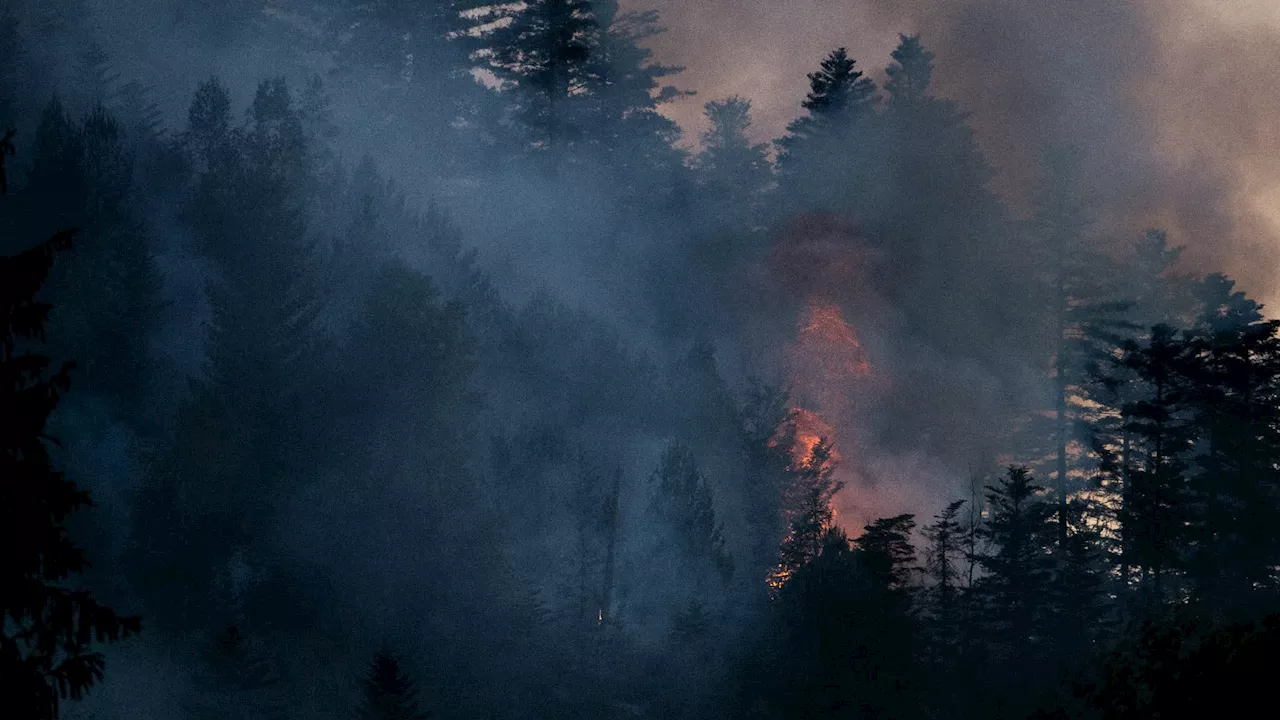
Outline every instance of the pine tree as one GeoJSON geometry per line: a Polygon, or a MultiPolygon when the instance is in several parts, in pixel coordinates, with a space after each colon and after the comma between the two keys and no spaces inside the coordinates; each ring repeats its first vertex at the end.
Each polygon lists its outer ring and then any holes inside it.
{"type": "Polygon", "coordinates": [[[750,100],[735,96],[705,104],[705,114],[711,126],[702,135],[703,148],[697,159],[699,188],[707,205],[708,223],[713,227],[727,227],[721,232],[730,237],[752,231],[762,219],[761,214],[763,197],[771,181],[771,171],[763,144],[753,143],[746,134],[750,124],[750,100]]]}
{"type": "Polygon", "coordinates": [[[1195,286],[1191,276],[1178,273],[1175,268],[1185,248],[1181,246],[1170,247],[1167,232],[1150,228],[1135,245],[1126,294],[1133,304],[1126,316],[1136,326],[1144,331],[1158,324],[1166,324],[1178,327],[1186,326],[1195,320],[1195,286]]]}
{"type": "Polygon", "coordinates": [[[992,509],[983,530],[994,549],[980,560],[985,573],[975,588],[983,600],[989,642],[993,644],[995,657],[1004,663],[1026,663],[1029,670],[1045,658],[1043,633],[1050,629],[1043,624],[1047,617],[1048,589],[1051,578],[1051,557],[1046,546],[1051,509],[1039,497],[1042,487],[1036,485],[1026,467],[1010,467],[997,486],[988,486],[987,499],[992,509]]]}
{"type": "Polygon", "coordinates": [[[915,550],[911,542],[911,535],[915,528],[914,515],[904,514],[888,518],[881,518],[864,528],[864,533],[853,541],[853,545],[861,561],[863,570],[875,585],[891,592],[905,591],[911,586],[912,576],[917,569],[915,550]]]}
{"type": "Polygon", "coordinates": [[[535,0],[517,13],[507,25],[494,31],[487,40],[490,47],[489,66],[498,78],[514,93],[516,113],[529,132],[533,147],[561,149],[580,140],[586,130],[582,118],[585,93],[596,82],[599,69],[587,61],[599,49],[601,29],[589,0],[535,0]]]}
{"type": "Polygon", "coordinates": [[[361,720],[426,720],[432,714],[419,709],[419,692],[414,681],[405,670],[400,656],[385,648],[375,654],[364,681],[364,699],[357,716],[361,720]]]}
{"type": "Polygon", "coordinates": [[[1078,151],[1061,149],[1048,153],[1046,181],[1038,193],[1032,226],[1040,259],[1044,298],[1049,326],[1046,330],[1052,364],[1054,416],[1051,434],[1054,445],[1051,450],[1057,508],[1057,543],[1064,548],[1070,531],[1070,497],[1077,488],[1070,476],[1069,448],[1081,438],[1077,430],[1092,418],[1077,399],[1087,399],[1099,390],[1090,385],[1090,365],[1119,346],[1134,326],[1123,316],[1132,303],[1118,298],[1120,284],[1114,264],[1102,253],[1091,229],[1094,222],[1082,189],[1084,178],[1080,177],[1078,151]]]}
{"type": "Polygon", "coordinates": [[[787,502],[786,497],[791,478],[792,461],[790,448],[794,445],[795,426],[790,420],[786,394],[777,389],[753,380],[740,412],[740,433],[745,472],[742,494],[748,504],[744,512],[749,538],[747,542],[749,566],[739,577],[758,580],[768,577],[777,569],[779,547],[789,532],[789,521],[786,515],[787,502]]]}
{"type": "Polygon", "coordinates": [[[863,638],[864,625],[857,613],[862,608],[858,595],[862,588],[859,564],[846,534],[838,528],[833,528],[822,538],[818,551],[809,563],[799,568],[778,591],[778,598],[773,608],[779,636],[769,658],[769,684],[766,690],[766,706],[771,717],[837,717],[849,715],[860,699],[856,663],[870,651],[863,638]]]}
{"type": "Polygon", "coordinates": [[[608,179],[613,193],[629,209],[642,211],[673,197],[683,175],[683,156],[672,147],[680,128],[657,111],[658,106],[682,94],[673,87],[662,85],[662,79],[680,70],[652,62],[652,52],[643,46],[644,40],[661,33],[655,12],[620,13],[614,0],[534,0],[515,12],[509,23],[481,36],[488,68],[501,81],[515,118],[525,130],[525,150],[544,160],[552,172],[566,164],[574,167],[585,187],[592,187],[602,163],[612,168],[608,179]]]}
{"type": "Polygon", "coordinates": [[[810,89],[802,105],[807,114],[789,124],[786,136],[779,141],[778,174],[784,202],[804,202],[809,209],[841,211],[848,208],[851,201],[865,185],[863,173],[867,170],[858,154],[874,148],[876,139],[859,135],[868,128],[867,120],[872,117],[876,94],[875,84],[858,70],[844,48],[837,48],[823,60],[819,70],[809,74],[810,89]]]}
{"type": "Polygon", "coordinates": [[[306,420],[317,398],[312,381],[321,364],[316,363],[316,321],[320,305],[314,281],[306,215],[313,188],[306,137],[288,87],[280,80],[261,83],[242,128],[232,125],[228,93],[216,80],[203,84],[195,95],[183,139],[193,171],[191,201],[185,213],[198,247],[215,269],[208,288],[212,317],[203,376],[193,383],[191,396],[178,410],[171,442],[150,466],[136,525],[139,569],[156,611],[171,620],[204,622],[221,616],[211,589],[219,570],[238,553],[253,566],[266,561],[254,551],[254,529],[271,517],[289,479],[309,476],[305,469],[319,462],[324,444],[306,420]]]}
{"type": "Polygon", "coordinates": [[[606,165],[610,167],[607,182],[618,185],[612,191],[622,206],[638,218],[645,219],[658,208],[677,207],[688,190],[685,153],[674,146],[681,136],[680,126],[660,112],[661,106],[679,97],[695,94],[665,83],[666,79],[681,72],[684,68],[654,63],[650,41],[664,32],[656,11],[620,12],[618,0],[592,0],[592,11],[600,31],[599,44],[586,60],[593,69],[588,75],[594,80],[587,94],[588,114],[584,121],[589,146],[597,156],[597,173],[606,165]]]}
{"type": "Polygon", "coordinates": [[[925,528],[925,536],[930,543],[927,550],[925,566],[934,582],[932,600],[934,611],[944,615],[954,609],[957,600],[958,584],[960,578],[959,559],[962,555],[962,528],[956,517],[965,500],[958,500],[949,504],[934,519],[934,523],[925,528]]]}
{"type": "Polygon", "coordinates": [[[732,560],[725,549],[722,529],[715,519],[711,491],[707,480],[699,470],[692,452],[682,444],[672,443],[665,451],[651,481],[655,488],[650,510],[660,521],[669,527],[674,539],[677,557],[687,565],[691,577],[701,580],[713,571],[719,573],[726,582],[733,573],[732,560]]]}
{"type": "Polygon", "coordinates": [[[1096,532],[1076,529],[1068,538],[1066,547],[1056,553],[1052,583],[1050,589],[1050,618],[1047,622],[1053,636],[1049,641],[1053,645],[1052,655],[1059,668],[1069,669],[1089,661],[1108,638],[1108,618],[1106,573],[1108,569],[1096,532]]]}
{"type": "Polygon", "coordinates": [[[900,43],[890,54],[895,63],[886,69],[887,80],[884,86],[892,104],[897,107],[915,109],[931,99],[929,91],[932,78],[934,54],[923,47],[918,36],[900,35],[900,43]]]}
{"type": "Polygon", "coordinates": [[[774,614],[782,636],[769,661],[775,678],[770,708],[776,717],[916,717],[920,709],[916,696],[915,627],[907,588],[898,586],[894,577],[906,577],[915,558],[907,538],[912,524],[909,515],[878,520],[853,544],[839,528],[829,529],[819,543],[819,551],[780,588],[774,614]]]}
{"type": "Polygon", "coordinates": [[[925,597],[922,628],[927,642],[925,661],[930,670],[931,685],[936,704],[954,704],[961,700],[964,683],[957,675],[967,643],[965,602],[969,599],[960,583],[964,573],[961,568],[965,552],[965,529],[957,519],[959,511],[966,501],[960,500],[948,504],[925,529],[924,534],[928,544],[925,550],[925,568],[933,582],[925,597]]]}
{"type": "Polygon", "coordinates": [[[161,308],[159,271],[155,265],[147,229],[134,208],[134,159],[117,119],[100,108],[74,123],[56,100],[45,109],[38,133],[37,148],[25,190],[34,217],[26,224],[39,233],[52,230],[51,223],[38,215],[46,209],[57,208],[52,222],[80,227],[79,251],[54,272],[49,289],[58,305],[51,317],[50,342],[56,354],[78,358],[89,392],[115,402],[129,419],[136,420],[147,396],[147,370],[150,364],[149,342],[161,308]]]}
{"type": "Polygon", "coordinates": [[[84,552],[71,541],[66,524],[75,511],[93,506],[89,494],[52,465],[46,432],[47,422],[70,385],[70,363],[50,374],[50,359],[33,351],[43,338],[51,305],[36,298],[58,253],[70,248],[73,233],[66,231],[16,255],[0,258],[0,543],[5,548],[0,565],[0,687],[8,711],[16,717],[53,720],[58,714],[61,700],[82,698],[103,676],[104,657],[92,648],[93,643],[113,642],[140,631],[139,618],[122,617],[96,601],[90,592],[67,586],[71,578],[88,567],[84,552]]]}
{"type": "Polygon", "coordinates": [[[1120,525],[1130,557],[1123,562],[1138,568],[1141,584],[1141,597],[1148,606],[1172,596],[1171,578],[1180,569],[1185,538],[1188,456],[1195,431],[1186,412],[1186,380],[1182,373],[1186,349],[1173,327],[1158,325],[1152,329],[1149,340],[1142,344],[1131,341],[1125,345],[1124,365],[1135,373],[1146,391],[1122,408],[1134,458],[1128,471],[1120,513],[1120,525]]]}
{"type": "Polygon", "coordinates": [[[973,327],[962,328],[961,318],[979,316],[993,319],[987,326],[1003,332],[1027,322],[1022,314],[1010,311],[1026,293],[1019,270],[1014,269],[996,285],[989,282],[992,256],[1013,259],[1017,251],[1011,246],[1006,212],[988,184],[995,174],[979,149],[967,117],[954,102],[935,96],[932,85],[934,55],[921,44],[919,37],[902,35],[887,69],[885,105],[864,142],[878,145],[865,151],[880,170],[861,189],[860,218],[864,230],[885,256],[884,267],[891,268],[896,281],[886,288],[890,298],[908,314],[908,322],[938,346],[968,353],[976,345],[1003,346],[998,339],[975,342],[973,327]],[[940,296],[951,299],[943,308],[930,300],[940,296]]]}
{"type": "Polygon", "coordinates": [[[368,123],[375,132],[404,134],[425,128],[449,140],[432,146],[446,155],[440,160],[457,172],[447,148],[452,141],[476,146],[481,138],[473,131],[486,120],[478,114],[484,109],[484,89],[471,74],[472,56],[480,47],[474,22],[493,22],[507,7],[469,0],[377,0],[373,2],[339,0],[325,19],[324,47],[331,52],[336,65],[333,76],[344,97],[355,97],[376,110],[368,114],[368,123]]]}
{"type": "MultiPolygon", "coordinates": [[[[1191,323],[1195,301],[1191,278],[1174,272],[1173,267],[1182,251],[1181,247],[1169,248],[1166,233],[1151,229],[1135,244],[1133,261],[1125,279],[1125,294],[1134,302],[1125,315],[1133,327],[1125,333],[1135,345],[1122,345],[1118,355],[1102,356],[1087,364],[1092,398],[1106,409],[1089,419],[1090,446],[1098,459],[1097,475],[1093,479],[1102,501],[1087,509],[1104,522],[1117,519],[1122,510],[1131,480],[1131,471],[1140,458],[1131,429],[1130,411],[1148,395],[1149,388],[1136,369],[1125,361],[1126,352],[1150,341],[1153,327],[1173,328],[1184,327],[1191,323]]],[[[1121,588],[1129,587],[1132,553],[1129,534],[1104,529],[1101,540],[1120,571],[1121,588]]]]}
{"type": "Polygon", "coordinates": [[[1235,290],[1231,281],[1218,274],[1205,279],[1201,293],[1204,310],[1192,333],[1184,371],[1187,376],[1187,399],[1200,442],[1194,458],[1189,489],[1190,550],[1189,567],[1200,599],[1216,613],[1229,607],[1266,606],[1278,596],[1273,569],[1280,558],[1280,538],[1275,529],[1280,521],[1280,485],[1274,475],[1280,461],[1280,321],[1264,319],[1261,306],[1235,290]]]}
{"type": "Polygon", "coordinates": [[[917,618],[913,578],[918,570],[911,536],[915,529],[914,517],[908,514],[874,520],[852,544],[858,564],[861,590],[857,594],[857,606],[854,610],[863,625],[863,646],[853,659],[854,667],[859,671],[861,692],[857,695],[862,717],[913,717],[918,711],[917,685],[920,679],[917,666],[917,618]]]}
{"type": "Polygon", "coordinates": [[[771,586],[777,589],[783,585],[801,568],[816,558],[822,549],[824,541],[833,526],[834,513],[830,502],[843,486],[843,482],[834,478],[834,465],[831,457],[833,445],[824,438],[814,445],[809,454],[799,465],[791,470],[792,477],[784,499],[790,532],[782,542],[778,552],[778,562],[769,580],[771,586]]]}

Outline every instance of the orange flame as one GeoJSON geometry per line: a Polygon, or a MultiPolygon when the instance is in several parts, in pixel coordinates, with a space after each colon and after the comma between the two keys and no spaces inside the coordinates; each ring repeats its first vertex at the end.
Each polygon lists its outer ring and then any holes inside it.
{"type": "MultiPolygon", "coordinates": [[[[832,440],[835,436],[835,428],[815,412],[802,408],[793,408],[793,415],[792,420],[796,430],[792,452],[793,461],[798,464],[808,459],[814,447],[823,439],[832,440]]],[[[839,456],[837,452],[833,450],[832,455],[832,462],[839,462],[839,456]]]]}

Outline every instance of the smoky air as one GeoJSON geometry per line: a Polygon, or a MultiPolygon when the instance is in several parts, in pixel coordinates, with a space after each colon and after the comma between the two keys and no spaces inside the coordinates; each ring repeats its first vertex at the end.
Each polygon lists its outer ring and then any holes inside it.
{"type": "Polygon", "coordinates": [[[1260,3],[1059,1],[469,0],[7,0],[0,13],[0,719],[329,720],[1144,718],[1219,713],[1263,701],[1280,633],[1280,326],[1272,317],[1280,189],[1280,15],[1260,3]]]}

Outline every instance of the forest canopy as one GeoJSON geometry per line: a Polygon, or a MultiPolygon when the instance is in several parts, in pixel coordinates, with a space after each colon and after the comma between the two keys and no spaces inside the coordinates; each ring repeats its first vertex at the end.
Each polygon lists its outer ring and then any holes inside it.
{"type": "MultiPolygon", "coordinates": [[[[651,48],[662,18],[611,0],[174,2],[124,38],[121,17],[88,2],[14,0],[0,21],[0,309],[0,717],[209,720],[529,718],[1148,718],[1259,697],[1280,614],[1280,323],[1227,274],[1184,261],[1184,248],[1212,240],[1123,227],[1099,190],[1097,149],[1050,135],[1023,151],[1037,162],[1026,208],[996,191],[996,166],[961,102],[935,89],[941,59],[921,35],[903,34],[887,58],[840,46],[815,59],[783,135],[762,143],[747,97],[707,98],[697,138],[671,119],[670,103],[693,94],[651,48]],[[130,41],[224,58],[195,82],[131,63],[130,41]]],[[[186,78],[201,62],[165,49],[186,78]]]]}

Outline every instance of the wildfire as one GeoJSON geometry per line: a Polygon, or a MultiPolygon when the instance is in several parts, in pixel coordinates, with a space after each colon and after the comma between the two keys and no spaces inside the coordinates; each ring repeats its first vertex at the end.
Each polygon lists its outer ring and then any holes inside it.
{"type": "Polygon", "coordinates": [[[795,452],[800,460],[806,457],[819,440],[835,438],[835,424],[848,420],[850,397],[854,390],[851,382],[870,375],[871,367],[857,335],[847,322],[839,306],[831,303],[811,302],[801,316],[796,339],[788,354],[788,373],[797,398],[793,407],[796,432],[795,452]]]}
{"type": "MultiPolygon", "coordinates": [[[[805,461],[819,441],[823,439],[832,439],[835,435],[835,428],[815,412],[802,408],[794,408],[792,420],[796,430],[792,450],[793,460],[798,464],[805,461]]],[[[832,455],[832,460],[838,463],[839,459],[838,453],[833,450],[832,455]]]]}
{"type": "MultiPolygon", "coordinates": [[[[801,215],[777,236],[768,265],[774,291],[803,301],[793,327],[792,341],[784,352],[785,373],[791,392],[791,417],[785,442],[790,442],[790,459],[798,466],[808,460],[820,440],[833,444],[828,461],[847,488],[858,487],[853,476],[858,465],[847,460],[858,450],[856,399],[883,391],[881,378],[876,376],[860,337],[845,312],[853,307],[874,317],[879,308],[868,271],[871,262],[858,229],[837,216],[822,214],[801,215]]],[[[767,581],[774,590],[788,580],[786,568],[777,568],[767,581]]],[[[841,503],[848,509],[849,497],[841,503]]]]}
{"type": "Polygon", "coordinates": [[[809,304],[802,316],[796,342],[791,349],[789,360],[794,380],[810,386],[809,390],[820,392],[826,389],[837,391],[851,379],[868,375],[871,369],[864,350],[856,334],[845,319],[840,307],[834,304],[813,302],[809,304]]]}

